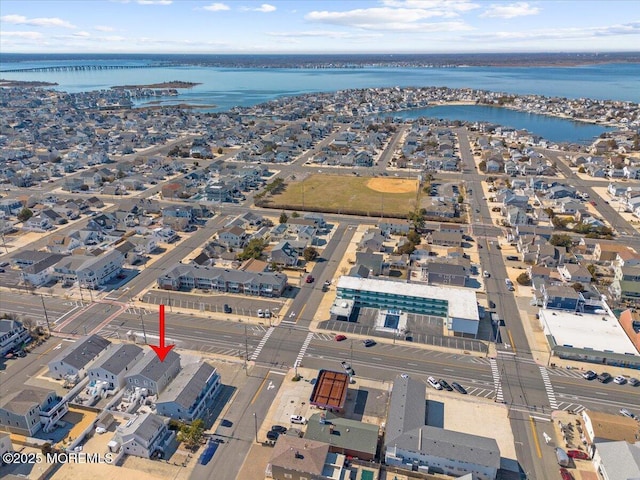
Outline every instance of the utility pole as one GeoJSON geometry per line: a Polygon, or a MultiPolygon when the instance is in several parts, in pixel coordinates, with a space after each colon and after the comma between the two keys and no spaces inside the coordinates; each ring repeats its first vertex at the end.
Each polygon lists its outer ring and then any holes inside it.
{"type": "Polygon", "coordinates": [[[44,312],[45,316],[46,324],[47,322],[47,327],[49,335],[51,334],[51,330],[47,312],[45,304],[43,295],[42,294],[40,295],[44,312]]]}
{"type": "Polygon", "coordinates": [[[246,376],[248,376],[248,343],[247,330],[247,326],[246,323],[244,327],[245,339],[245,346],[244,367],[246,376]]]}
{"type": "Polygon", "coordinates": [[[255,433],[255,440],[257,444],[258,442],[258,430],[257,419],[257,415],[254,411],[253,415],[254,419],[255,433]]]}
{"type": "Polygon", "coordinates": [[[143,319],[142,310],[139,311],[139,312],[141,323],[143,333],[144,341],[145,344],[148,344],[147,339],[145,327],[143,319]]]}

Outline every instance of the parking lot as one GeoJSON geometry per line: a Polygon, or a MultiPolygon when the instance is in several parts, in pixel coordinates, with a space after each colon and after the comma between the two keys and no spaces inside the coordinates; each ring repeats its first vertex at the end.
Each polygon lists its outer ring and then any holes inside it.
{"type": "Polygon", "coordinates": [[[276,299],[261,297],[251,297],[221,293],[189,293],[159,290],[155,289],[148,292],[142,297],[142,301],[152,304],[164,304],[169,309],[174,308],[188,309],[200,312],[227,313],[239,316],[250,317],[258,317],[258,310],[269,310],[272,314],[272,318],[277,319],[286,302],[286,298],[276,299]],[[231,312],[224,312],[225,303],[231,308],[231,312]]]}

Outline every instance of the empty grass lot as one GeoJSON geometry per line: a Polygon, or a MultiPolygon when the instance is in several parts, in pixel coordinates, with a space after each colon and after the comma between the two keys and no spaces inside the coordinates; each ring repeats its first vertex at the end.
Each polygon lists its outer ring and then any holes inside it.
{"type": "Polygon", "coordinates": [[[284,191],[269,198],[267,206],[271,208],[308,210],[341,213],[356,213],[361,215],[406,217],[407,213],[415,209],[418,186],[417,180],[393,178],[344,176],[334,175],[311,175],[302,181],[296,182],[288,182],[284,191]]]}

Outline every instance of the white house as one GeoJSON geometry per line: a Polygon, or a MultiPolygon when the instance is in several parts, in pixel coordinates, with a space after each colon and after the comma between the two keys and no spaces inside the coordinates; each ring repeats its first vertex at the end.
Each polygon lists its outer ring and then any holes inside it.
{"type": "Polygon", "coordinates": [[[24,327],[21,322],[11,319],[0,319],[0,356],[4,356],[8,352],[17,347],[19,347],[31,338],[28,331],[24,327]]]}
{"type": "Polygon", "coordinates": [[[176,433],[167,428],[168,421],[155,414],[149,413],[144,413],[118,427],[109,447],[112,451],[122,449],[126,454],[145,458],[150,458],[157,453],[164,453],[165,449],[170,445],[176,433]]]}
{"type": "Polygon", "coordinates": [[[118,344],[111,348],[94,363],[88,370],[88,376],[93,380],[99,380],[106,381],[109,385],[109,389],[113,390],[118,389],[123,387],[125,383],[125,378],[131,371],[134,365],[142,359],[143,355],[143,350],[139,346],[128,344],[118,344]]]}
{"type": "Polygon", "coordinates": [[[50,376],[55,379],[62,379],[66,377],[76,377],[80,379],[84,378],[87,373],[87,368],[106,351],[111,344],[109,340],[103,338],[97,335],[91,335],[79,339],[59,353],[48,365],[50,376]]]}

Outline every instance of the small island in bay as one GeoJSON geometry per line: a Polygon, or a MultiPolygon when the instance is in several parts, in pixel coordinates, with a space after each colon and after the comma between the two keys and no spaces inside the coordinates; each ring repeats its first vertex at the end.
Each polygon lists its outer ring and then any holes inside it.
{"type": "Polygon", "coordinates": [[[59,84],[57,83],[38,81],[28,81],[14,80],[0,79],[0,87],[40,87],[55,86],[59,84]]]}
{"type": "Polygon", "coordinates": [[[177,81],[173,80],[175,81],[170,81],[152,84],[144,85],[132,85],[114,86],[110,88],[115,89],[124,90],[139,89],[170,89],[187,88],[191,88],[195,86],[200,85],[200,83],[189,82],[181,81],[177,81]]]}

